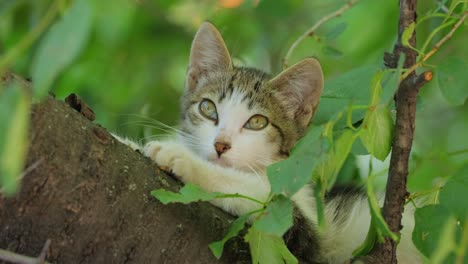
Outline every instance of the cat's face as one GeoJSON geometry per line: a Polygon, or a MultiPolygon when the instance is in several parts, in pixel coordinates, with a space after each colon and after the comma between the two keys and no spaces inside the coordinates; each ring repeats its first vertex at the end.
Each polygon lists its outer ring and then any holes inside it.
{"type": "Polygon", "coordinates": [[[313,59],[306,59],[291,67],[273,78],[258,70],[233,66],[229,54],[219,33],[210,23],[204,23],[200,28],[193,42],[186,82],[186,87],[182,102],[182,118],[181,127],[184,132],[180,135],[184,143],[203,158],[221,166],[232,167],[247,171],[261,172],[273,162],[286,158],[294,145],[303,135],[316,109],[323,85],[322,71],[318,62],[313,59]]]}

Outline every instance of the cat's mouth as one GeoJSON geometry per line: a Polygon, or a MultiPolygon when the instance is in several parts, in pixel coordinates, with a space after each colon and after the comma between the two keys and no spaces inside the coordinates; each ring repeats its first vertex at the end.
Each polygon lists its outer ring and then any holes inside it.
{"type": "Polygon", "coordinates": [[[232,163],[227,159],[224,157],[211,157],[213,158],[209,158],[209,161],[220,166],[225,167],[232,167],[232,163]]]}

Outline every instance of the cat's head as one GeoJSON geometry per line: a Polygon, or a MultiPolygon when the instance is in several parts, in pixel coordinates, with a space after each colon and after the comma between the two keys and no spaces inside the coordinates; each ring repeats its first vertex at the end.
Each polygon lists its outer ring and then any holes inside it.
{"type": "Polygon", "coordinates": [[[222,37],[211,23],[203,23],[193,40],[186,78],[185,92],[182,98],[182,113],[181,128],[184,132],[182,136],[186,145],[203,158],[220,165],[248,171],[252,170],[259,171],[274,162],[286,158],[294,145],[304,134],[316,110],[323,87],[323,76],[320,64],[313,58],[305,59],[290,67],[274,77],[255,69],[234,66],[222,37]]]}

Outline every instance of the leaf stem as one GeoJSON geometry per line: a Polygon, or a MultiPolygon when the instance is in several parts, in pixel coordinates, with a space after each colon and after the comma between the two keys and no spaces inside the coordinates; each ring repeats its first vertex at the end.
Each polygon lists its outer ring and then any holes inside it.
{"type": "Polygon", "coordinates": [[[443,29],[452,25],[454,21],[449,21],[451,22],[448,22],[439,26],[435,29],[434,29],[426,40],[422,48],[421,47],[422,53],[423,55],[427,48],[430,42],[437,33],[443,29]]]}
{"type": "Polygon", "coordinates": [[[244,195],[236,193],[234,194],[224,194],[216,196],[216,198],[241,198],[249,200],[262,205],[265,206],[266,204],[266,203],[251,197],[244,195]]]}
{"type": "Polygon", "coordinates": [[[453,156],[463,154],[468,153],[468,149],[463,149],[459,150],[446,153],[449,155],[447,156],[453,156]]]}
{"type": "Polygon", "coordinates": [[[429,190],[420,192],[416,192],[410,195],[407,199],[405,203],[406,206],[408,203],[413,201],[413,200],[426,195],[431,194],[431,193],[440,191],[442,188],[442,186],[438,186],[429,190]]]}
{"type": "Polygon", "coordinates": [[[318,21],[310,28],[306,31],[291,45],[286,54],[283,60],[283,68],[287,68],[288,66],[288,61],[290,57],[293,52],[301,42],[309,36],[313,35],[316,30],[323,24],[329,20],[335,17],[337,17],[343,14],[346,10],[350,8],[358,2],[358,0],[351,0],[348,2],[343,6],[339,9],[323,17],[318,21]]]}
{"type": "Polygon", "coordinates": [[[462,229],[463,231],[461,242],[460,242],[457,250],[456,251],[456,263],[459,264],[463,263],[467,251],[468,245],[468,217],[467,217],[464,222],[464,225],[462,229]]]}
{"type": "Polygon", "coordinates": [[[465,11],[462,17],[460,18],[447,35],[446,35],[440,40],[436,44],[421,60],[412,66],[402,75],[401,80],[405,79],[426,61],[435,54],[442,45],[451,38],[454,33],[457,29],[463,22],[468,15],[468,11],[465,11]]]}

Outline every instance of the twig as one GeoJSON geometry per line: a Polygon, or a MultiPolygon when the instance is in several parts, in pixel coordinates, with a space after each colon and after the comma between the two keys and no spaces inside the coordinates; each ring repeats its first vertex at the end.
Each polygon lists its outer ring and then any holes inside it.
{"type": "Polygon", "coordinates": [[[288,66],[288,61],[292,53],[296,48],[303,40],[309,36],[313,35],[314,31],[318,29],[320,26],[329,20],[335,17],[342,15],[346,10],[350,8],[358,2],[358,0],[351,0],[348,2],[343,6],[339,9],[323,17],[318,21],[310,28],[299,37],[290,47],[285,56],[283,60],[283,68],[287,68],[288,66]]]}
{"type": "Polygon", "coordinates": [[[49,264],[49,263],[45,261],[45,258],[50,245],[51,241],[49,238],[45,243],[41,252],[39,256],[36,258],[26,256],[11,252],[6,250],[0,249],[0,260],[1,260],[12,263],[23,264],[49,264]]]}
{"type": "Polygon", "coordinates": [[[51,240],[49,239],[47,239],[40,254],[37,258],[38,263],[36,264],[45,264],[45,259],[47,255],[51,242],[51,240]]]}
{"type": "MultiPolygon", "coordinates": [[[[34,170],[40,165],[43,160],[41,157],[39,160],[35,162],[24,170],[24,171],[14,180],[18,182],[22,180],[24,177],[25,176],[34,170]]],[[[0,188],[0,195],[4,193],[4,188],[0,188]]]]}
{"type": "Polygon", "coordinates": [[[412,66],[402,75],[401,79],[405,79],[406,78],[426,61],[433,55],[437,52],[437,51],[445,42],[449,40],[460,25],[461,25],[468,15],[468,11],[466,11],[463,15],[452,28],[449,33],[436,43],[436,44],[420,61],[412,66]]]}

